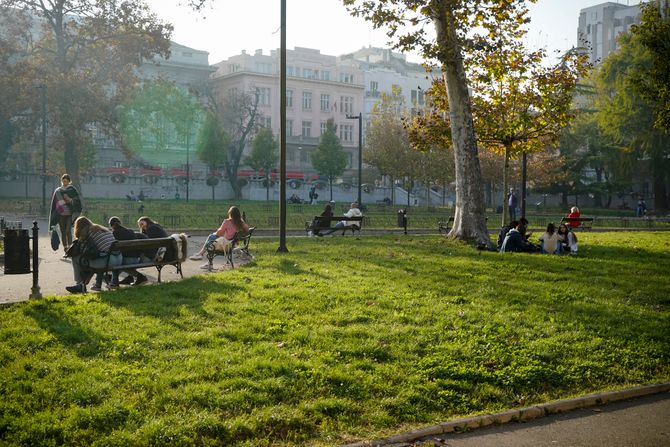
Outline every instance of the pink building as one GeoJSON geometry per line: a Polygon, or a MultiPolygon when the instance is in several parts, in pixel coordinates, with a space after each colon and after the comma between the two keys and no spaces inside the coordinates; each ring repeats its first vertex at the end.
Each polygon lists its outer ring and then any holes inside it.
{"type": "MultiPolygon", "coordinates": [[[[329,119],[334,119],[342,146],[349,155],[349,162],[344,177],[355,177],[358,161],[358,120],[348,119],[346,115],[357,115],[362,111],[364,95],[364,75],[360,68],[338,64],[336,57],[321,54],[319,50],[297,47],[293,50],[287,50],[287,168],[310,175],[315,173],[311,165],[310,154],[315,149],[329,119]]],[[[260,49],[252,55],[245,52],[216,64],[217,70],[210,78],[216,99],[221,100],[232,90],[259,94],[260,124],[272,128],[274,134],[279,136],[280,128],[279,51],[272,51],[270,55],[264,55],[260,49]]]]}

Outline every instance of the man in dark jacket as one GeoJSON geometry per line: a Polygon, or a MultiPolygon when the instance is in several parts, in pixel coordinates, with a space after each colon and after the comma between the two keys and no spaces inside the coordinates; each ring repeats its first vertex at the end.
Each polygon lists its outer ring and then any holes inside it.
{"type": "MultiPolygon", "coordinates": [[[[114,216],[109,219],[109,226],[112,230],[114,236],[116,240],[131,240],[143,238],[147,238],[144,234],[135,232],[121,225],[121,221],[119,217],[114,216]]],[[[129,275],[119,282],[118,279],[118,271],[114,271],[113,274],[112,283],[116,283],[126,285],[138,285],[147,282],[147,277],[139,272],[135,269],[131,269],[127,270],[123,270],[129,275]]],[[[139,264],[142,253],[138,251],[136,252],[123,252],[123,265],[139,264]]]]}
{"type": "Polygon", "coordinates": [[[505,236],[499,252],[532,252],[534,249],[533,245],[529,243],[526,236],[526,232],[528,221],[522,218],[520,221],[516,222],[516,226],[510,229],[505,236]]]}

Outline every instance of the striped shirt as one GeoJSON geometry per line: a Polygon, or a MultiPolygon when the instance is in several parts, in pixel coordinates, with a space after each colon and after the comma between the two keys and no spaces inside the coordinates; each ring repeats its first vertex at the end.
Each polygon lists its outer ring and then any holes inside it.
{"type": "Polygon", "coordinates": [[[95,246],[100,252],[109,252],[112,245],[115,241],[114,234],[110,231],[95,231],[89,235],[89,239],[95,246]]]}

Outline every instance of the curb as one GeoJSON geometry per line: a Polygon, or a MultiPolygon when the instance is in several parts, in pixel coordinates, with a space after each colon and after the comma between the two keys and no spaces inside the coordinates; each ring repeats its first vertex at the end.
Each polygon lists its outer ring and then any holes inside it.
{"type": "Polygon", "coordinates": [[[429,436],[433,436],[448,433],[459,433],[469,430],[513,422],[524,422],[550,415],[603,404],[647,396],[670,391],[670,381],[659,384],[644,386],[618,391],[591,394],[577,398],[557,401],[493,414],[489,414],[456,420],[414,430],[379,440],[365,441],[349,444],[344,444],[339,447],[375,447],[388,446],[413,442],[429,436]]]}

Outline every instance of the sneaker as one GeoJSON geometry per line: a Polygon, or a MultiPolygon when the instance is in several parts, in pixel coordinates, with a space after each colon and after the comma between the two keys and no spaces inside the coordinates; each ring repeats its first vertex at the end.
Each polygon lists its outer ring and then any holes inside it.
{"type": "Polygon", "coordinates": [[[77,284],[73,286],[68,286],[67,285],[66,290],[72,294],[86,293],[86,287],[82,284],[77,284]]]}
{"type": "Polygon", "coordinates": [[[203,256],[198,254],[195,254],[191,256],[190,255],[189,259],[194,261],[198,261],[203,259],[203,256]]]}
{"type": "Polygon", "coordinates": [[[102,289],[100,285],[95,284],[89,288],[91,289],[89,290],[94,291],[101,291],[102,289]]]}
{"type": "Polygon", "coordinates": [[[144,275],[140,274],[135,280],[133,284],[133,286],[137,286],[144,283],[148,281],[148,278],[144,275]]]}
{"type": "Polygon", "coordinates": [[[207,270],[212,270],[212,266],[208,263],[206,263],[202,265],[201,264],[200,269],[207,270]]]}
{"type": "Polygon", "coordinates": [[[129,275],[119,282],[119,285],[129,285],[133,284],[134,280],[135,280],[133,276],[131,275],[129,275]]]}

